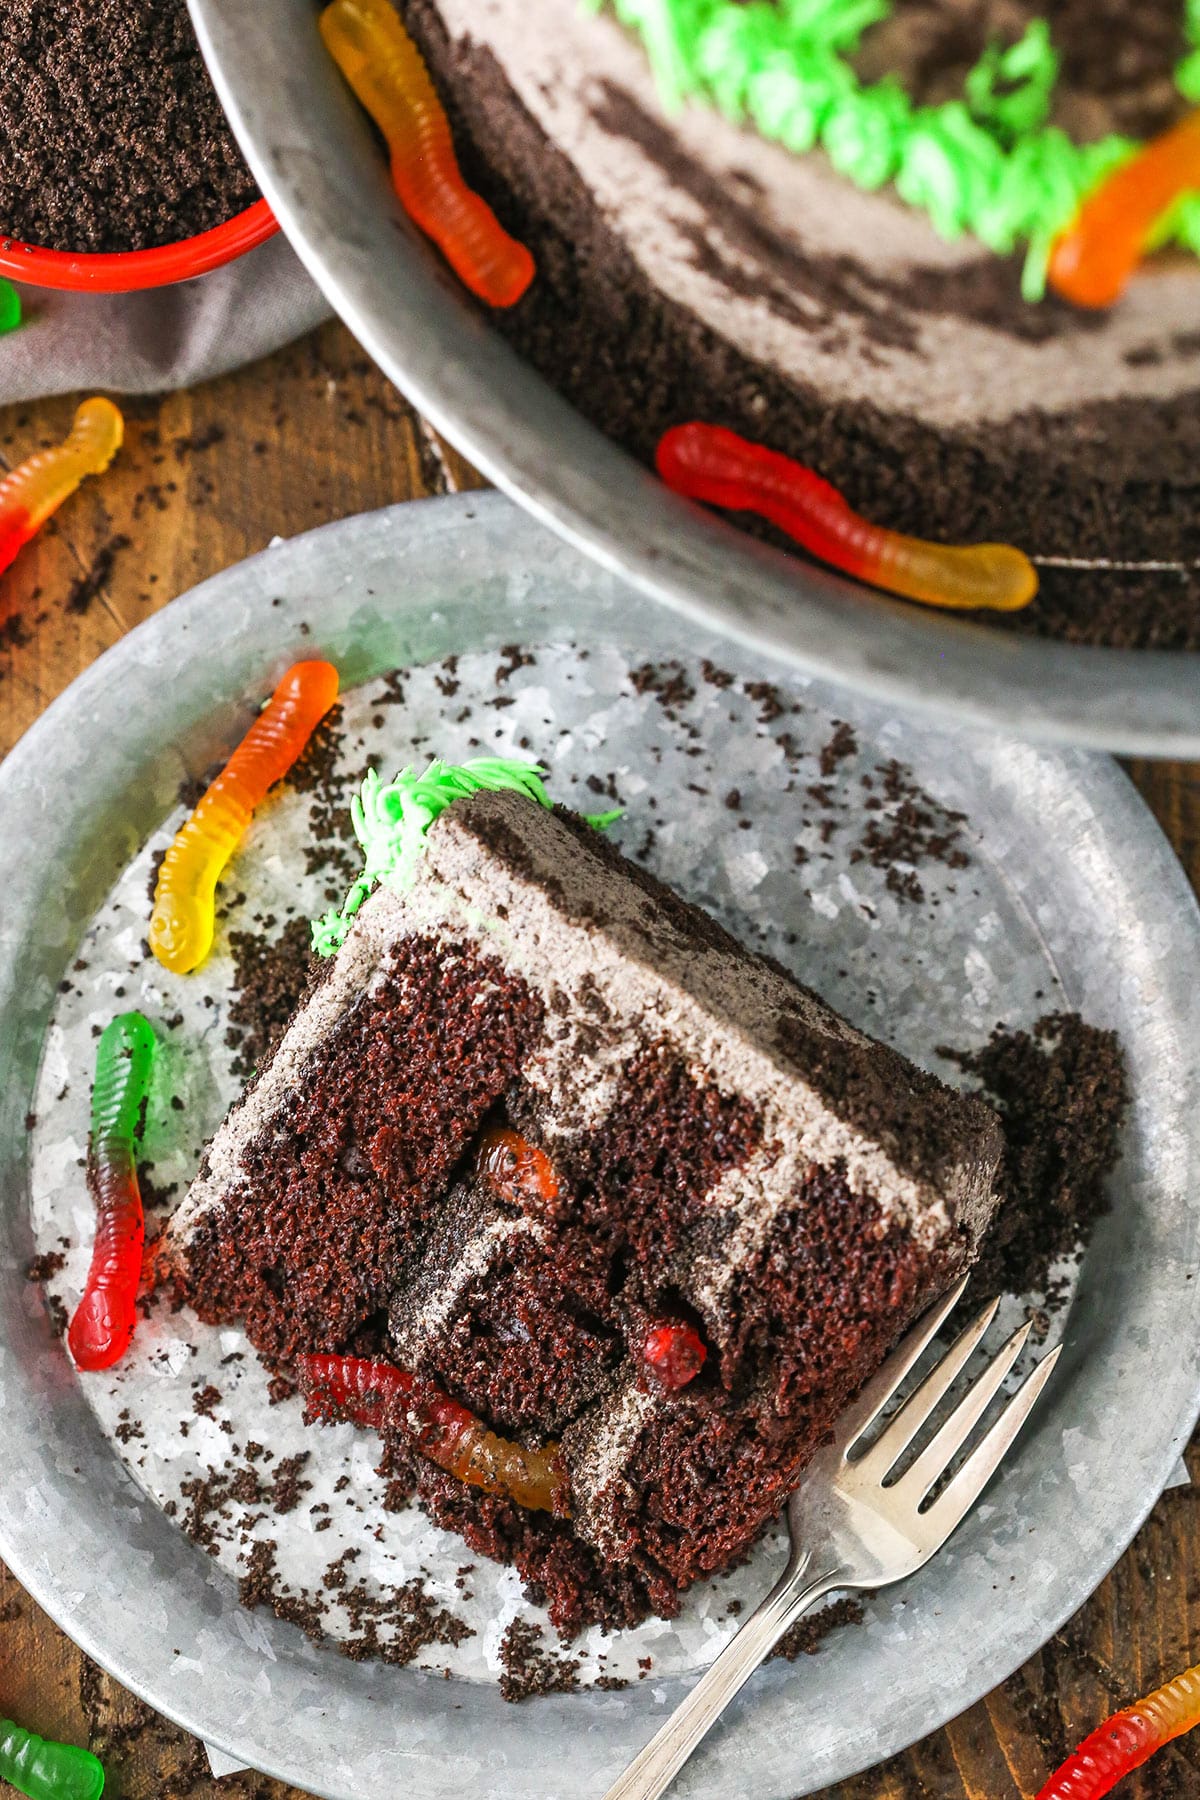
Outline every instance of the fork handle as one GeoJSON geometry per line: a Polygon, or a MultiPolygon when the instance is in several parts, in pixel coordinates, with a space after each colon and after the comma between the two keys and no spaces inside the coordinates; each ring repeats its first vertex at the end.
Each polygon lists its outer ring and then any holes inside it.
{"type": "Polygon", "coordinates": [[[841,1570],[809,1576],[811,1558],[806,1554],[797,1564],[790,1566],[662,1727],[609,1790],[604,1800],[657,1800],[724,1709],[794,1621],[822,1597],[846,1582],[841,1570]]]}

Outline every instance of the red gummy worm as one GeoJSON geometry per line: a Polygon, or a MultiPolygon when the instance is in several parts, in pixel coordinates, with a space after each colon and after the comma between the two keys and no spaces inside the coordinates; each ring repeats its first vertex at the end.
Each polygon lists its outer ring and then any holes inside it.
{"type": "Polygon", "coordinates": [[[689,1325],[676,1322],[657,1322],[649,1329],[643,1342],[643,1358],[660,1385],[669,1391],[677,1391],[687,1385],[699,1373],[707,1358],[707,1348],[697,1331],[689,1325]]]}
{"type": "Polygon", "coordinates": [[[296,1358],[300,1387],[319,1416],[346,1419],[374,1430],[403,1429],[409,1432],[424,1455],[462,1481],[510,1499],[526,1509],[549,1511],[560,1517],[569,1517],[569,1479],[556,1442],[533,1452],[488,1430],[474,1414],[430,1383],[392,1364],[329,1354],[310,1354],[296,1358]]]}
{"type": "Polygon", "coordinates": [[[97,1226],[86,1287],[68,1329],[68,1346],[79,1370],[98,1371],[118,1361],[130,1344],[136,1321],[136,1300],[142,1267],[144,1216],[136,1168],[136,1146],[156,1048],[154,1033],[143,1015],[131,1011],[112,1020],[99,1039],[93,1094],[87,1177],[97,1210],[97,1226]]]}
{"type": "Polygon", "coordinates": [[[532,1144],[510,1127],[497,1127],[484,1133],[477,1148],[475,1162],[476,1171],[504,1201],[517,1206],[549,1204],[558,1199],[559,1183],[555,1170],[544,1152],[532,1144]]]}
{"type": "Polygon", "coordinates": [[[219,877],[250,822],[254,810],[298,759],[317,725],[338,697],[338,671],[326,661],[311,661],[294,664],[278,683],[270,700],[171,843],[158,874],[149,934],[150,947],[159,961],[174,973],[188,973],[206,958],[213,940],[215,888],[219,877]]]}
{"type": "Polygon", "coordinates": [[[1122,1778],[1147,1760],[1155,1751],[1200,1723],[1200,1664],[1128,1708],[1120,1710],[1091,1734],[1043,1786],[1036,1800],[1102,1800],[1122,1778]]]}
{"type": "Polygon", "coordinates": [[[911,599],[951,609],[1015,610],[1026,605],[1037,591],[1037,575],[1027,556],[1010,545],[945,546],[910,537],[873,525],[852,510],[838,490],[802,464],[721,427],[692,422],[669,429],[659,442],[655,459],[660,477],[675,493],[719,507],[758,514],[787,532],[812,554],[859,579],[911,599]]]}
{"type": "Polygon", "coordinates": [[[388,141],[394,189],[412,220],[436,243],[464,284],[489,305],[502,308],[513,305],[527,291],[536,271],[531,253],[505,231],[486,202],[467,186],[460,171],[447,118],[422,57],[389,0],[332,0],[319,17],[324,43],[361,103],[388,141]]]}
{"type": "Polygon", "coordinates": [[[1056,240],[1048,270],[1050,284],[1059,295],[1082,307],[1104,308],[1115,304],[1141,260],[1152,229],[1182,195],[1200,187],[1200,114],[1198,110],[1158,137],[1106,176],[1083,204],[1073,224],[1056,240]]]}

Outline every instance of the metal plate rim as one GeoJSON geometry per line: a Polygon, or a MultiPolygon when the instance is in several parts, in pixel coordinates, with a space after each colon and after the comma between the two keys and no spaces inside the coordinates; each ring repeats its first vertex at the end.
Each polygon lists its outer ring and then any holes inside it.
{"type": "MultiPolygon", "coordinates": [[[[13,826],[0,847],[0,875],[11,903],[0,920],[0,1071],[49,997],[28,994],[29,972],[16,953],[41,920],[29,917],[45,858],[60,854],[83,830],[112,758],[126,780],[153,764],[140,803],[148,820],[164,813],[180,769],[170,747],[146,740],[159,718],[160,689],[140,662],[178,670],[173,698],[181,731],[193,730],[215,665],[230,708],[236,706],[248,668],[260,682],[264,659],[305,618],[317,621],[306,651],[338,653],[353,639],[345,567],[357,582],[394,572],[398,549],[421,547],[444,562],[488,534],[523,577],[537,568],[569,589],[608,581],[494,494],[402,506],[322,528],[216,576],[120,641],[47,711],[0,768],[0,807],[13,826]],[[216,628],[235,597],[250,595],[253,621],[223,635],[216,628]]],[[[263,1674],[263,1659],[231,1628],[229,1608],[197,1553],[117,1468],[89,1467],[89,1486],[72,1500],[70,1472],[54,1465],[63,1496],[46,1488],[46,1416],[52,1404],[73,1456],[91,1420],[63,1358],[20,1286],[19,1244],[3,1241],[25,1204],[21,1172],[25,1097],[11,1079],[0,1083],[0,1192],[8,1198],[0,1227],[0,1278],[10,1290],[0,1316],[0,1398],[7,1455],[0,1462],[0,1551],[35,1598],[89,1654],[166,1715],[229,1753],[332,1800],[363,1792],[355,1779],[297,1764],[286,1719],[256,1726],[259,1736],[229,1729],[228,1697],[263,1674]],[[70,1561],[81,1541],[93,1542],[125,1584],[94,1622],[70,1582],[70,1561]],[[167,1651],[184,1625],[195,1639],[222,1645],[222,1683],[173,1687],[167,1651]],[[164,1554],[177,1566],[168,1619],[151,1653],[145,1614],[155,1601],[153,1584],[139,1592],[138,1579],[164,1554]],[[106,1507],[121,1527],[103,1529],[106,1507]]],[[[982,1696],[1075,1610],[1142,1525],[1200,1412],[1199,1283],[1170,1285],[1167,1342],[1179,1334],[1192,1348],[1154,1386],[1138,1425],[1143,1451],[1131,1458],[1116,1525],[1093,1560],[1061,1580],[1033,1622],[1007,1632],[999,1658],[919,1719],[906,1716],[901,1703],[890,1738],[816,1773],[820,1785],[896,1751],[982,1696]]],[[[439,1679],[338,1661],[331,1685],[321,1655],[273,1619],[263,1629],[313,1706],[335,1686],[347,1705],[378,1710],[383,1689],[389,1717],[418,1732],[418,1719],[442,1716],[439,1746],[392,1749],[388,1769],[419,1793],[444,1795],[446,1773],[502,1800],[518,1790],[457,1747],[464,1730],[439,1679]]],[[[1107,759],[1043,751],[1038,763],[1059,772],[1135,865],[1131,878],[1144,892],[1147,927],[1169,931],[1181,957],[1200,945],[1200,910],[1169,847],[1132,786],[1107,759]]],[[[527,1713],[472,1688],[475,1731],[506,1751],[522,1744],[539,1757],[583,1735],[605,1734],[632,1748],[658,1714],[647,1691],[547,1700],[527,1713]]],[[[750,1692],[767,1721],[802,1721],[807,1684],[775,1667],[750,1692]]],[[[685,1781],[680,1791],[706,1800],[728,1790],[728,1744],[751,1727],[734,1722],[722,1740],[719,1758],[685,1781]]],[[[1200,997],[1164,996],[1191,1043],[1200,1043],[1200,997]]],[[[788,1744],[776,1734],[775,1766],[761,1769],[763,1792],[797,1792],[787,1778],[788,1744]]],[[[570,1791],[540,1761],[519,1789],[539,1800],[570,1791]]],[[[425,603],[419,592],[387,610],[418,622],[425,603]]],[[[1188,1256],[1194,1269],[1199,1219],[1191,1212],[1188,1256]]],[[[50,946],[64,961],[74,948],[65,940],[50,946]]]]}

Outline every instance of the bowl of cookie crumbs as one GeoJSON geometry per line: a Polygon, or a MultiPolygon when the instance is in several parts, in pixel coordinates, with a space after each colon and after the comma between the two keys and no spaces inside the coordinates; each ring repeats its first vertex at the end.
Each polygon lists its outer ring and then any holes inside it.
{"type": "Polygon", "coordinates": [[[87,0],[6,0],[0,46],[0,275],[32,286],[80,291],[125,292],[171,284],[205,274],[263,243],[278,227],[241,156],[203,62],[183,0],[87,0]]]}

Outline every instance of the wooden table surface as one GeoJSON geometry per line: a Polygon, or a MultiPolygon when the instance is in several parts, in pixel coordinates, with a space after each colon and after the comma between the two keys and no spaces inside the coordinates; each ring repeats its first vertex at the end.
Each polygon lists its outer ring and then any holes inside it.
{"type": "MultiPolygon", "coordinates": [[[[88,483],[0,584],[0,755],[4,755],[48,703],[119,636],[198,581],[265,546],[271,538],[401,499],[480,484],[472,471],[430,431],[366,360],[340,325],[329,325],[313,337],[245,371],[182,395],[127,404],[128,438],[120,459],[103,479],[88,483]]],[[[1181,1488],[1165,1495],[1128,1553],[1076,1618],[1018,1673],[952,1725],[877,1770],[827,1791],[834,1800],[1027,1800],[1070,1747],[1109,1711],[1200,1659],[1200,1489],[1181,1488]]],[[[113,1800],[298,1800],[298,1791],[250,1774],[213,1781],[201,1746],[131,1696],[84,1658],[0,1567],[0,1711],[44,1734],[90,1745],[106,1763],[113,1800]]],[[[1200,768],[1139,763],[1130,771],[1197,883],[1200,879],[1200,768]]],[[[1131,1800],[1200,1798],[1199,1734],[1168,1749],[1124,1790],[1131,1800]]],[[[70,422],[71,401],[0,409],[0,465],[61,436],[70,422]]],[[[1191,1463],[1200,1481],[1200,1439],[1191,1463]]]]}

